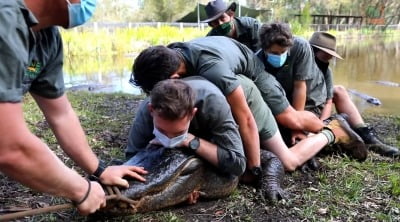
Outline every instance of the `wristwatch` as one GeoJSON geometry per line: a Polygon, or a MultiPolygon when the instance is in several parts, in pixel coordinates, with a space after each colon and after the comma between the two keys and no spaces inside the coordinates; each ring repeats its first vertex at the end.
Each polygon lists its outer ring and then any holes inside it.
{"type": "Polygon", "coordinates": [[[190,141],[189,144],[189,148],[194,151],[196,151],[200,146],[200,141],[199,137],[196,137],[190,141]]]}
{"type": "Polygon", "coordinates": [[[104,161],[100,160],[99,159],[99,164],[97,168],[93,174],[91,176],[95,177],[95,178],[99,179],[101,175],[105,170],[106,166],[107,167],[104,161]]]}

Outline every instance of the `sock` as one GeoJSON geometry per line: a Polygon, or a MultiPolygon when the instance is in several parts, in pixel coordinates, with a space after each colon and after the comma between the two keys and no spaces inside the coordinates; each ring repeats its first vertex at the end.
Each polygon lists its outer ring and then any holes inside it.
{"type": "Polygon", "coordinates": [[[332,131],[328,129],[324,128],[326,129],[324,129],[320,132],[328,139],[328,144],[330,144],[334,142],[335,141],[335,137],[332,131]]]}
{"type": "Polygon", "coordinates": [[[362,123],[355,124],[354,128],[357,129],[367,127],[367,123],[366,125],[363,121],[362,123]]]}

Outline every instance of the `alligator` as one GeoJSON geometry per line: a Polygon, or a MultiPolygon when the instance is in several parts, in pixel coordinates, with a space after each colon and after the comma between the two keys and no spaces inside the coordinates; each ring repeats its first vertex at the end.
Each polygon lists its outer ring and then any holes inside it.
{"type": "Polygon", "coordinates": [[[400,84],[395,82],[387,81],[376,81],[376,83],[387,86],[398,87],[400,87],[400,84]]]}
{"type": "MultiPolygon", "coordinates": [[[[236,176],[224,174],[220,172],[213,166],[204,160],[196,156],[188,150],[183,148],[171,148],[149,147],[147,149],[138,153],[124,164],[144,167],[149,173],[145,175],[146,182],[141,182],[134,180],[129,180],[129,188],[120,191],[123,196],[135,202],[129,204],[116,200],[111,200],[107,201],[107,206],[101,210],[100,214],[115,215],[126,215],[147,212],[162,209],[184,203],[193,192],[198,192],[200,199],[213,199],[227,197],[236,189],[239,180],[236,176]]],[[[259,191],[265,197],[272,200],[284,198],[285,193],[281,187],[284,171],[281,162],[271,153],[267,151],[262,151],[262,170],[263,175],[261,185],[259,191]]]]}
{"type": "Polygon", "coordinates": [[[379,99],[368,95],[357,91],[353,89],[348,89],[348,92],[352,93],[352,94],[357,96],[363,99],[369,103],[374,104],[372,105],[377,105],[377,106],[382,104],[380,100],[379,99]]]}
{"type": "Polygon", "coordinates": [[[102,90],[110,87],[110,85],[94,84],[80,84],[82,85],[78,85],[72,86],[67,88],[67,90],[75,92],[76,91],[89,91],[93,92],[102,90]]]}

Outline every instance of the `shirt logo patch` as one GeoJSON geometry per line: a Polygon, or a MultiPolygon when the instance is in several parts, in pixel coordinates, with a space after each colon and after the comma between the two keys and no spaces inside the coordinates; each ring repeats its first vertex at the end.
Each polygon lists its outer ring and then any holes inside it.
{"type": "Polygon", "coordinates": [[[38,62],[34,60],[33,60],[29,66],[27,68],[26,72],[26,76],[30,78],[36,78],[38,75],[40,71],[42,65],[38,62]]]}

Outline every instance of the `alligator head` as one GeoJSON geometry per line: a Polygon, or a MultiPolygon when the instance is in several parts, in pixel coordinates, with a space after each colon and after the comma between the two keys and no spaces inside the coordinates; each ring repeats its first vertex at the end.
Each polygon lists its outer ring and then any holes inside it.
{"type": "Polygon", "coordinates": [[[186,201],[193,191],[198,191],[201,198],[218,198],[228,196],[236,187],[238,182],[238,178],[231,175],[228,175],[217,172],[216,168],[212,166],[207,162],[195,156],[190,152],[183,149],[173,148],[148,147],[146,150],[138,153],[131,159],[124,164],[129,165],[142,166],[149,172],[146,176],[146,182],[141,182],[134,180],[129,181],[129,188],[121,191],[121,195],[130,200],[130,201],[111,200],[107,202],[107,207],[101,210],[104,213],[117,215],[126,214],[131,214],[156,210],[175,205],[186,201]]]}

